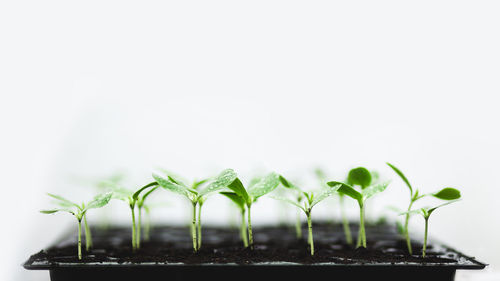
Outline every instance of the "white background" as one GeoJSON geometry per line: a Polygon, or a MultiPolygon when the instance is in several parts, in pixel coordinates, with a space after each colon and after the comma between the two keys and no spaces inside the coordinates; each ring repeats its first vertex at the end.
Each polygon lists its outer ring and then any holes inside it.
{"type": "MultiPolygon", "coordinates": [[[[93,182],[118,170],[128,171],[131,187],[147,182],[152,168],[163,166],[187,176],[211,175],[226,167],[235,168],[246,181],[254,174],[274,170],[297,178],[306,177],[312,187],[311,169],[319,165],[328,169],[333,179],[342,179],[349,168],[360,165],[375,169],[393,182],[386,192],[373,202],[375,216],[381,215],[386,205],[405,206],[408,194],[403,184],[383,163],[389,161],[399,166],[417,187],[427,192],[449,185],[462,189],[463,200],[436,213],[431,220],[431,235],[491,265],[485,273],[459,274],[460,280],[495,280],[500,268],[500,229],[497,216],[500,143],[498,102],[500,69],[500,5],[498,1],[185,1],[82,1],[1,1],[0,6],[0,149],[2,188],[0,272],[2,280],[48,280],[47,272],[27,272],[19,266],[28,256],[44,247],[75,221],[65,214],[48,216],[37,213],[50,203],[44,192],[56,192],[68,197],[91,196],[93,182]]],[[[156,221],[181,223],[189,211],[175,204],[168,193],[160,193],[155,200],[168,199],[171,205],[155,213],[156,221]]],[[[219,198],[206,205],[205,221],[224,224],[230,216],[227,203],[219,198]]],[[[267,210],[277,205],[265,198],[255,210],[255,223],[277,221],[267,210]]],[[[114,201],[110,207],[116,219],[127,223],[127,208],[114,201]]],[[[336,200],[319,207],[318,216],[337,216],[336,200]]],[[[422,221],[416,217],[411,224],[415,232],[422,232],[422,221]]]]}

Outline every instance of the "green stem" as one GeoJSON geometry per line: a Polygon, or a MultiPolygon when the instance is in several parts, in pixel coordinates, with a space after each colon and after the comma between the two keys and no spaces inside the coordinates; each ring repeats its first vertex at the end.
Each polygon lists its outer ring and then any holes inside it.
{"type": "Polygon", "coordinates": [[[312,224],[311,215],[310,211],[306,213],[307,217],[308,227],[308,238],[310,246],[310,251],[312,257],[314,254],[314,242],[312,228],[312,224]]]}
{"type": "Polygon", "coordinates": [[[298,208],[297,211],[296,218],[296,222],[295,226],[297,239],[301,239],[302,237],[301,218],[300,220],[300,211],[298,208]]]}
{"type": "Polygon", "coordinates": [[[136,245],[136,224],[135,215],[135,211],[133,206],[131,206],[132,224],[132,250],[135,251],[137,246],[136,245]]]}
{"type": "Polygon", "coordinates": [[[82,259],[81,242],[81,219],[78,219],[78,259],[80,260],[82,259]]]}
{"type": "Polygon", "coordinates": [[[149,220],[151,220],[149,212],[146,209],[146,214],[147,216],[145,224],[144,235],[144,237],[145,241],[149,241],[150,239],[151,221],[149,220]]]}
{"type": "Polygon", "coordinates": [[[251,221],[251,204],[247,205],[248,211],[248,234],[250,250],[251,248],[253,251],[253,237],[251,221]]]}
{"type": "Polygon", "coordinates": [[[352,245],[353,241],[352,242],[352,237],[350,229],[349,222],[345,213],[344,200],[344,196],[340,196],[340,203],[341,213],[343,228],[347,244],[350,245],[352,245]]]}
{"type": "Polygon", "coordinates": [[[142,207],[138,207],[138,221],[137,228],[136,241],[136,245],[137,249],[140,249],[141,239],[141,234],[142,216],[142,207]]]}
{"type": "Polygon", "coordinates": [[[422,257],[425,258],[427,242],[428,228],[428,221],[429,217],[425,218],[425,227],[424,240],[422,252],[422,257]]]}
{"type": "Polygon", "coordinates": [[[355,247],[362,247],[366,248],[366,238],[364,220],[364,205],[362,204],[360,204],[360,227],[358,237],[357,246],[355,247]]]}
{"type": "Polygon", "coordinates": [[[196,231],[197,233],[196,226],[196,207],[197,203],[193,203],[193,212],[191,230],[192,234],[193,246],[193,250],[196,254],[197,250],[197,238],[196,231]]]}
{"type": "MultiPolygon", "coordinates": [[[[412,251],[411,240],[409,234],[409,221],[410,215],[411,214],[407,213],[405,217],[404,233],[406,241],[409,254],[412,255],[412,251]]],[[[411,208],[414,202],[412,199],[408,208],[408,213],[411,209],[411,208]]]]}
{"type": "Polygon", "coordinates": [[[198,214],[197,231],[197,241],[198,241],[197,245],[198,251],[201,247],[202,241],[202,236],[201,219],[201,215],[202,203],[199,203],[198,208],[198,214]]]}
{"type": "Polygon", "coordinates": [[[242,209],[241,214],[241,218],[240,235],[241,237],[245,248],[249,247],[248,246],[248,241],[246,229],[245,213],[245,209],[242,209]]]}
{"type": "Polygon", "coordinates": [[[92,247],[93,245],[91,232],[87,222],[86,215],[83,216],[85,231],[86,247],[86,251],[89,251],[92,247]]]}

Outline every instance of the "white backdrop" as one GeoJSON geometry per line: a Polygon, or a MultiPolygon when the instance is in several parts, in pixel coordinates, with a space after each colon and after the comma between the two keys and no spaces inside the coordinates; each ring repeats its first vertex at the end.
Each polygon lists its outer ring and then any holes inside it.
{"type": "MultiPolygon", "coordinates": [[[[3,187],[0,264],[2,280],[48,280],[46,272],[27,272],[19,266],[28,256],[54,240],[75,219],[64,215],[45,216],[37,212],[50,204],[44,193],[53,192],[68,196],[89,196],[93,180],[120,170],[129,173],[130,183],[139,185],[147,181],[152,169],[160,165],[185,175],[204,176],[232,166],[247,180],[254,174],[274,170],[295,177],[311,177],[311,169],[319,165],[328,169],[332,178],[341,179],[349,168],[360,165],[378,170],[385,177],[393,180],[389,189],[374,202],[379,213],[388,202],[401,207],[406,204],[407,192],[403,184],[383,163],[389,160],[403,169],[415,186],[427,192],[447,186],[460,187],[464,198],[460,203],[444,208],[431,219],[431,235],[491,265],[486,275],[462,274],[458,278],[493,280],[500,263],[498,238],[500,233],[496,209],[500,193],[497,181],[500,136],[498,104],[500,67],[499,3],[495,1],[350,1],[341,3],[328,1],[184,1],[165,3],[161,1],[84,1],[2,1],[0,5],[0,80],[1,164],[3,187]]],[[[217,204],[218,199],[207,203],[204,221],[221,224],[228,220],[227,204],[217,204]]],[[[176,204],[154,213],[157,221],[181,223],[186,214],[173,212],[176,204]]],[[[268,216],[266,207],[273,208],[275,203],[265,199],[254,210],[256,223],[275,222],[278,216],[268,216]]],[[[111,206],[118,221],[127,222],[127,209],[115,201],[111,206]]],[[[317,217],[326,217],[337,211],[334,200],[321,207],[317,217]]],[[[421,231],[421,221],[417,218],[412,222],[415,232],[421,231]]],[[[156,197],[172,201],[166,192],[156,197]]]]}

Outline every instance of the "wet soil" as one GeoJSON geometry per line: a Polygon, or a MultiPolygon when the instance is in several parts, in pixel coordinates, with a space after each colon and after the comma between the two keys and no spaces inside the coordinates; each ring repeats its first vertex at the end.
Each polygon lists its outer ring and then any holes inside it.
{"type": "MultiPolygon", "coordinates": [[[[445,248],[428,245],[426,258],[420,257],[422,244],[413,241],[414,256],[408,254],[405,242],[392,226],[381,224],[367,226],[367,249],[356,248],[346,243],[341,225],[335,224],[320,223],[313,226],[314,234],[315,255],[311,256],[306,239],[297,239],[293,226],[254,227],[254,250],[245,249],[240,239],[238,229],[208,226],[203,228],[202,236],[203,240],[202,247],[198,253],[193,253],[189,227],[166,226],[152,228],[150,240],[142,242],[140,250],[133,252],[131,246],[131,232],[129,228],[117,226],[106,229],[93,228],[94,248],[87,252],[84,248],[85,238],[82,242],[83,260],[77,260],[76,231],[53,246],[32,256],[26,264],[42,263],[53,265],[78,263],[117,264],[129,263],[134,264],[171,264],[180,263],[193,265],[206,263],[225,264],[251,264],[273,262],[289,262],[303,264],[331,263],[340,264],[398,264],[402,263],[425,264],[445,264],[458,262],[454,254],[447,253],[445,248]]],[[[353,241],[356,241],[357,226],[352,225],[353,241]]],[[[303,234],[307,235],[306,228],[303,226],[303,234]]]]}

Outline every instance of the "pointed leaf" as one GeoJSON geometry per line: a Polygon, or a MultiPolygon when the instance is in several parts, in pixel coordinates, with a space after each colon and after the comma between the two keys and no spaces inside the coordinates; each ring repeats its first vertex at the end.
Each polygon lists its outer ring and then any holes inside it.
{"type": "Polygon", "coordinates": [[[278,174],[277,174],[273,172],[269,174],[263,178],[258,182],[249,188],[248,192],[252,197],[254,200],[274,190],[279,184],[280,183],[278,174]]]}
{"type": "Polygon", "coordinates": [[[288,203],[289,204],[293,205],[299,208],[305,212],[307,211],[299,204],[299,203],[287,198],[283,197],[274,196],[270,196],[270,198],[284,202],[288,203]]]}
{"type": "Polygon", "coordinates": [[[348,176],[348,183],[351,185],[359,185],[363,189],[367,187],[371,184],[372,178],[371,174],[370,173],[366,168],[362,167],[358,167],[350,170],[348,176]]]}
{"type": "Polygon", "coordinates": [[[208,177],[207,179],[203,179],[198,181],[194,181],[191,187],[191,188],[196,190],[202,185],[210,180],[208,177]]]}
{"type": "Polygon", "coordinates": [[[243,185],[239,179],[240,178],[236,178],[232,183],[227,186],[227,187],[233,191],[239,196],[243,199],[246,204],[250,204],[252,203],[250,199],[250,197],[247,192],[243,185]]]}
{"type": "Polygon", "coordinates": [[[376,194],[384,191],[387,187],[389,183],[390,182],[384,182],[382,183],[377,183],[368,187],[362,191],[363,197],[366,198],[364,199],[369,198],[376,194]]]}
{"type": "Polygon", "coordinates": [[[223,171],[214,179],[214,180],[210,182],[208,186],[200,192],[200,196],[203,196],[208,194],[219,190],[225,188],[229,185],[234,182],[237,177],[237,175],[235,171],[231,169],[227,169],[223,171]]]}
{"type": "Polygon", "coordinates": [[[112,192],[112,199],[116,199],[124,201],[128,201],[133,195],[133,191],[123,188],[114,188],[112,192]]]}
{"type": "Polygon", "coordinates": [[[432,212],[433,212],[437,209],[450,204],[460,201],[461,200],[452,200],[432,208],[428,209],[427,208],[428,216],[430,216],[432,212]]]}
{"type": "Polygon", "coordinates": [[[339,193],[346,195],[358,201],[359,202],[361,202],[363,198],[362,194],[357,191],[351,186],[347,184],[341,182],[333,181],[326,183],[331,187],[335,186],[339,184],[341,185],[338,190],[339,193]]]}
{"type": "Polygon", "coordinates": [[[340,184],[338,184],[336,185],[326,189],[315,198],[311,204],[311,208],[312,207],[323,200],[337,192],[337,191],[342,185],[340,184]]]}
{"type": "Polygon", "coordinates": [[[93,200],[87,204],[86,209],[89,209],[100,208],[108,204],[112,197],[113,192],[108,192],[108,193],[96,195],[93,200]]]}
{"type": "Polygon", "coordinates": [[[77,206],[75,207],[79,208],[81,207],[77,204],[61,196],[49,193],[47,193],[47,195],[57,200],[58,200],[58,204],[62,206],[77,206]]]}
{"type": "Polygon", "coordinates": [[[57,208],[59,209],[42,210],[41,209],[40,213],[47,214],[52,214],[54,213],[64,211],[62,212],[67,212],[74,215],[75,214],[73,210],[64,208],[57,208]]]}
{"type": "Polygon", "coordinates": [[[410,190],[410,193],[413,194],[413,189],[411,185],[406,177],[398,168],[391,164],[387,162],[386,164],[391,168],[392,168],[397,175],[404,181],[410,190]]]}
{"type": "Polygon", "coordinates": [[[405,215],[409,214],[410,216],[416,214],[422,214],[422,209],[414,209],[416,210],[405,211],[407,212],[402,212],[398,214],[399,216],[404,215],[405,215]]]}
{"type": "Polygon", "coordinates": [[[134,193],[132,197],[133,197],[134,200],[137,200],[140,194],[140,193],[149,188],[155,186],[159,185],[158,184],[157,182],[152,182],[142,187],[134,193]]]}
{"type": "Polygon", "coordinates": [[[244,209],[246,203],[243,198],[234,192],[221,192],[219,193],[225,196],[235,203],[240,209],[244,209]]]}
{"type": "Polygon", "coordinates": [[[185,196],[190,199],[191,199],[191,197],[186,187],[173,182],[168,179],[156,174],[153,174],[153,177],[160,186],[165,189],[181,195],[185,196]]]}
{"type": "Polygon", "coordinates": [[[188,187],[188,180],[177,174],[166,169],[159,169],[165,176],[161,176],[165,178],[167,178],[172,182],[182,186],[186,188],[188,187]]]}
{"type": "Polygon", "coordinates": [[[449,188],[445,188],[436,193],[432,194],[435,197],[444,200],[455,200],[460,198],[461,196],[460,191],[456,189],[447,187],[449,188]]]}

